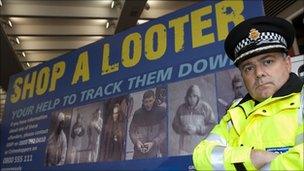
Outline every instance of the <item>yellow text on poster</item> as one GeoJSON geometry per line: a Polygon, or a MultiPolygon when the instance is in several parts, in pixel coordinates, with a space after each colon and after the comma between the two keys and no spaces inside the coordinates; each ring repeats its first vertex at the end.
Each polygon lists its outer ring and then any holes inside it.
{"type": "Polygon", "coordinates": [[[173,29],[174,47],[175,54],[183,51],[186,43],[191,43],[191,48],[196,48],[209,45],[225,39],[229,31],[228,25],[232,23],[236,25],[244,20],[243,12],[244,10],[244,1],[222,1],[216,4],[202,7],[193,11],[188,14],[169,20],[167,24],[158,23],[151,26],[143,33],[136,32],[128,34],[123,40],[121,50],[121,61],[114,61],[111,65],[110,61],[111,57],[110,53],[112,49],[110,44],[105,44],[103,48],[101,75],[112,74],[110,73],[118,72],[121,65],[126,68],[131,68],[139,64],[143,57],[150,61],[161,59],[165,55],[168,48],[168,34],[169,29],[173,29]],[[189,40],[185,40],[185,27],[187,24],[191,27],[190,31],[191,39],[189,40]],[[216,26],[215,32],[210,33],[206,33],[206,30],[216,26]],[[215,14],[215,18],[210,17],[213,12],[215,14]]]}

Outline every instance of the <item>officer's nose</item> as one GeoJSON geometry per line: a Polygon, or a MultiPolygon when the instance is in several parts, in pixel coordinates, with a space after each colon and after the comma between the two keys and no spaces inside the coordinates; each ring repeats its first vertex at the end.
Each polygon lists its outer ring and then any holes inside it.
{"type": "Polygon", "coordinates": [[[255,72],[256,76],[257,79],[262,77],[265,76],[265,72],[263,67],[259,65],[258,64],[255,68],[255,72]]]}

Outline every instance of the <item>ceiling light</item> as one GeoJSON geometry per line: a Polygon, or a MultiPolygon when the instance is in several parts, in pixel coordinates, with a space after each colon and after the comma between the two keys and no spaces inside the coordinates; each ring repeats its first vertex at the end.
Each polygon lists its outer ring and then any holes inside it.
{"type": "Polygon", "coordinates": [[[8,25],[12,28],[13,25],[11,20],[8,19],[8,25]]]}
{"type": "Polygon", "coordinates": [[[9,39],[12,43],[19,44],[20,44],[20,39],[17,37],[9,37],[9,39]]]}
{"type": "Polygon", "coordinates": [[[111,8],[114,8],[115,6],[115,1],[113,0],[111,3],[111,8]]]}
{"type": "Polygon", "coordinates": [[[112,10],[113,8],[117,7],[121,8],[121,4],[120,0],[112,0],[111,5],[112,10]]]}
{"type": "Polygon", "coordinates": [[[25,57],[26,57],[26,56],[25,52],[22,52],[22,56],[25,57]]]}
{"type": "MultiPolygon", "coordinates": [[[[9,19],[0,18],[0,23],[4,24],[4,26],[8,26],[12,28],[13,25],[11,20],[9,19]]],[[[0,1],[1,1],[2,0],[0,0],[0,1]]]]}
{"type": "Polygon", "coordinates": [[[27,63],[26,63],[29,68],[30,66],[29,62],[28,61],[27,63]]]}
{"type": "Polygon", "coordinates": [[[115,24],[112,20],[107,20],[105,27],[108,29],[109,28],[112,26],[116,25],[115,24]]]}
{"type": "Polygon", "coordinates": [[[2,7],[2,1],[0,0],[0,7],[2,7]]]}
{"type": "Polygon", "coordinates": [[[148,22],[150,20],[145,20],[139,19],[137,23],[138,24],[142,24],[148,22]]]}
{"type": "Polygon", "coordinates": [[[20,41],[18,37],[16,37],[15,40],[17,44],[20,44],[20,41]]]}

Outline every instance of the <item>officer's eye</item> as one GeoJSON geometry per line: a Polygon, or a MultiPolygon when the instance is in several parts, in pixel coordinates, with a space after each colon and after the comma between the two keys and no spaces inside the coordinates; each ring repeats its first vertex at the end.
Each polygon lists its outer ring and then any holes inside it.
{"type": "Polygon", "coordinates": [[[274,61],[270,59],[267,59],[263,61],[264,65],[269,65],[273,63],[274,61]]]}
{"type": "Polygon", "coordinates": [[[247,65],[249,66],[245,66],[243,69],[243,72],[247,73],[253,71],[254,69],[254,67],[250,65],[247,65]]]}

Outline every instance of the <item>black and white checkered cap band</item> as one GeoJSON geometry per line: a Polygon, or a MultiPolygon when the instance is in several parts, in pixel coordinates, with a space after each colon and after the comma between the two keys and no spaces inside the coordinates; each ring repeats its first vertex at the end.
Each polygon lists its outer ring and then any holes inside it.
{"type": "Polygon", "coordinates": [[[250,44],[255,43],[257,45],[261,44],[278,43],[285,45],[286,48],[287,46],[287,45],[286,41],[283,36],[280,35],[276,33],[272,32],[262,32],[261,31],[260,36],[257,40],[252,40],[249,38],[248,37],[239,42],[237,46],[236,46],[234,51],[235,55],[237,55],[241,49],[250,44]]]}
{"type": "Polygon", "coordinates": [[[257,48],[253,49],[242,54],[236,58],[233,62],[236,63],[241,59],[251,54],[262,51],[266,50],[271,49],[279,48],[286,49],[286,46],[279,44],[275,44],[277,45],[270,45],[264,46],[257,48]]]}

